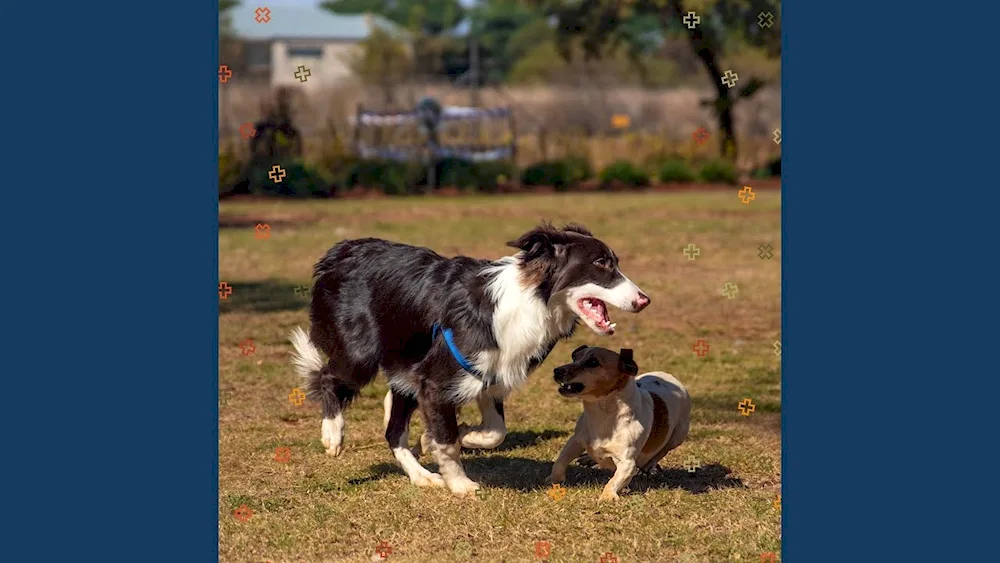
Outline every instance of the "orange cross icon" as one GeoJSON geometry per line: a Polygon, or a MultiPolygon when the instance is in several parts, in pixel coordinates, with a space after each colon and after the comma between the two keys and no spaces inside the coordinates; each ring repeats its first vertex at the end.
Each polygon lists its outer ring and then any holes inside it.
{"type": "Polygon", "coordinates": [[[252,510],[244,504],[238,507],[234,512],[234,517],[243,522],[248,521],[252,516],[252,510]]]}
{"type": "Polygon", "coordinates": [[[562,500],[566,495],[566,489],[558,484],[553,484],[551,489],[546,494],[555,501],[562,500]]]}
{"type": "Polygon", "coordinates": [[[755,406],[750,398],[746,398],[738,404],[738,409],[743,416],[748,416],[755,411],[755,406]]]}
{"type": "Polygon", "coordinates": [[[306,397],[305,393],[298,388],[294,388],[289,395],[289,399],[294,405],[298,406],[302,405],[306,397]]]}

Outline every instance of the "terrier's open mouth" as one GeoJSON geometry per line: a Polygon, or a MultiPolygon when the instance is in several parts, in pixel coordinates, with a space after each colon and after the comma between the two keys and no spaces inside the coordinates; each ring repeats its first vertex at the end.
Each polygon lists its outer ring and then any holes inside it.
{"type": "Polygon", "coordinates": [[[558,391],[561,395],[566,396],[576,395],[584,390],[584,384],[576,382],[569,382],[571,383],[560,384],[558,391]]]}
{"type": "Polygon", "coordinates": [[[613,334],[616,324],[611,322],[606,305],[602,300],[592,297],[586,297],[577,301],[577,307],[584,317],[591,322],[592,327],[597,331],[608,335],[613,334]]]}

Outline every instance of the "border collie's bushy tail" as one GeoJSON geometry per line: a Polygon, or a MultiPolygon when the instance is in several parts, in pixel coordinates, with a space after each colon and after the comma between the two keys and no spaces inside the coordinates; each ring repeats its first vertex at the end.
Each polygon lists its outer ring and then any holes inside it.
{"type": "Polygon", "coordinates": [[[312,342],[308,334],[300,327],[296,327],[290,334],[289,338],[294,349],[292,360],[297,373],[306,380],[305,386],[307,395],[314,400],[321,399],[320,376],[325,364],[320,351],[312,342]]]}

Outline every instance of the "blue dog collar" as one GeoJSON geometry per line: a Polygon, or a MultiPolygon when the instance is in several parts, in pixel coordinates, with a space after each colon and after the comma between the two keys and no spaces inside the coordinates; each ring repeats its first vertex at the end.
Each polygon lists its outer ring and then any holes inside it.
{"type": "Polygon", "coordinates": [[[453,330],[446,328],[442,329],[439,324],[435,323],[432,328],[432,339],[436,339],[439,332],[442,334],[446,344],[457,363],[466,371],[481,378],[482,374],[462,355],[454,341],[453,330]]]}

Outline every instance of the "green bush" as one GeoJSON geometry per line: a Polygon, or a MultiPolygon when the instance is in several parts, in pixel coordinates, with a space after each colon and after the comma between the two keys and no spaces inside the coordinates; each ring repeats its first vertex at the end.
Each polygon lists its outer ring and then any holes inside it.
{"type": "Polygon", "coordinates": [[[593,173],[589,160],[583,156],[571,156],[561,159],[543,161],[532,164],[522,171],[521,180],[522,184],[532,186],[552,186],[558,191],[566,190],[571,186],[592,177],[593,173]]]}
{"type": "Polygon", "coordinates": [[[497,190],[499,183],[504,179],[509,179],[515,174],[515,169],[512,162],[506,161],[492,161],[490,162],[480,162],[475,164],[476,175],[478,179],[478,183],[477,188],[482,191],[493,192],[497,190]]]}
{"type": "Polygon", "coordinates": [[[779,177],[781,176],[781,158],[774,159],[765,165],[754,170],[751,175],[755,178],[763,179],[779,177]]]}
{"type": "Polygon", "coordinates": [[[218,163],[219,171],[219,194],[231,193],[242,180],[243,164],[234,152],[226,150],[227,151],[220,151],[218,163]]]}
{"type": "Polygon", "coordinates": [[[359,186],[381,189],[385,193],[391,195],[398,195],[410,193],[414,188],[419,170],[415,165],[385,160],[361,160],[354,164],[349,173],[345,175],[344,185],[349,188],[359,186]]]}
{"type": "Polygon", "coordinates": [[[712,160],[705,163],[701,168],[698,175],[701,181],[707,183],[714,183],[737,184],[737,175],[735,167],[731,162],[724,160],[712,160]]]}
{"type": "Polygon", "coordinates": [[[571,183],[576,183],[593,178],[593,170],[589,158],[583,155],[573,155],[562,159],[569,169],[571,183]]]}
{"type": "Polygon", "coordinates": [[[659,178],[661,182],[680,182],[685,183],[695,181],[695,175],[685,162],[679,159],[672,159],[663,162],[659,169],[659,178]]]}
{"type": "Polygon", "coordinates": [[[478,188],[481,182],[480,173],[476,163],[468,160],[457,158],[444,158],[437,163],[437,182],[438,186],[452,186],[460,188],[478,188]]]}
{"type": "Polygon", "coordinates": [[[649,175],[645,170],[626,160],[617,160],[609,165],[601,171],[600,178],[601,182],[605,187],[609,186],[613,181],[634,187],[648,186],[650,182],[649,175]]]}
{"type": "Polygon", "coordinates": [[[522,184],[530,186],[553,186],[558,190],[565,189],[571,182],[571,175],[570,170],[566,163],[562,161],[543,161],[531,165],[527,167],[522,171],[521,180],[522,184]]]}
{"type": "Polygon", "coordinates": [[[331,183],[316,169],[297,160],[263,163],[256,163],[250,166],[247,176],[247,187],[250,194],[302,197],[326,197],[329,193],[331,183]],[[276,174],[282,182],[275,182],[269,175],[276,164],[284,170],[284,175],[276,174]]]}

